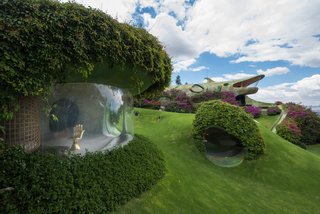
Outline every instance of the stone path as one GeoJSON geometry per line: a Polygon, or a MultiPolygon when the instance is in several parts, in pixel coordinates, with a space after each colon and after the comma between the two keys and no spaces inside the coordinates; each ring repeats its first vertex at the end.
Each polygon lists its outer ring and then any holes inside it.
{"type": "Polygon", "coordinates": [[[288,113],[286,109],[284,109],[282,105],[280,107],[281,111],[282,109],[281,114],[279,118],[274,124],[271,129],[272,132],[275,133],[276,133],[276,127],[286,118],[287,114],[288,113]]]}

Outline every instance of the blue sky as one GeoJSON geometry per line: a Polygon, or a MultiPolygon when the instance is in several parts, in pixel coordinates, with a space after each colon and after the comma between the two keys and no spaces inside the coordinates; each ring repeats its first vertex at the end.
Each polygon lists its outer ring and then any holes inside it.
{"type": "Polygon", "coordinates": [[[320,105],[320,0],[303,1],[299,0],[201,0],[107,0],[76,0],[76,2],[99,9],[116,18],[121,22],[125,22],[145,28],[148,32],[157,37],[171,57],[175,68],[172,77],[172,83],[179,74],[183,83],[202,83],[204,77],[209,77],[216,81],[220,81],[241,78],[264,73],[266,77],[259,83],[260,91],[251,97],[259,100],[272,102],[277,100],[301,102],[306,105],[320,105]]]}

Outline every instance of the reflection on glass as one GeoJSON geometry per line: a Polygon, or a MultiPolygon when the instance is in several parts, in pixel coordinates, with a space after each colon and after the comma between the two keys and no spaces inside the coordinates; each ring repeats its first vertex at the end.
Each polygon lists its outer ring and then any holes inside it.
{"type": "Polygon", "coordinates": [[[49,104],[51,108],[49,115],[42,115],[41,123],[42,127],[42,143],[44,151],[51,151],[61,153],[66,153],[72,150],[73,152],[82,154],[88,151],[108,150],[127,143],[132,139],[133,134],[132,107],[132,98],[129,93],[115,87],[98,84],[77,83],[58,85],[49,100],[49,104]],[[81,125],[85,131],[77,146],[78,149],[70,149],[74,143],[74,130],[77,125],[81,125]]]}

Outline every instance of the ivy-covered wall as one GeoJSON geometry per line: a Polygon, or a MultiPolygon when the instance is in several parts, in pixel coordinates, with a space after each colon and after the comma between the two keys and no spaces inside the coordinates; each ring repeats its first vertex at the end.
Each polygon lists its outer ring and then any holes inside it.
{"type": "Polygon", "coordinates": [[[14,102],[21,96],[46,95],[52,85],[63,82],[82,81],[103,83],[121,87],[126,87],[135,94],[141,93],[152,94],[162,90],[169,85],[172,69],[171,60],[158,40],[144,29],[136,28],[124,23],[120,23],[101,11],[84,7],[75,3],[61,3],[51,0],[1,0],[0,5],[0,103],[0,120],[10,118],[15,107],[14,102]]]}

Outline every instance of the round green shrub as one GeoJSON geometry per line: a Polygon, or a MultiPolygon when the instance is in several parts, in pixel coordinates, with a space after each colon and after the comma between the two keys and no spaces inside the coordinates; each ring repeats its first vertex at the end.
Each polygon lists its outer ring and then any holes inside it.
{"type": "Polygon", "coordinates": [[[1,202],[0,213],[104,213],[115,210],[120,205],[148,190],[165,175],[165,163],[161,151],[156,148],[156,146],[146,139],[140,136],[135,136],[134,140],[124,147],[105,153],[101,152],[97,153],[88,153],[83,156],[78,155],[66,156],[31,154],[24,153],[22,149],[12,148],[7,148],[2,153],[0,157],[0,170],[2,174],[0,178],[0,188],[12,187],[14,189],[0,192],[1,202]]]}
{"type": "Polygon", "coordinates": [[[45,96],[53,84],[67,82],[91,82],[111,85],[130,90],[134,94],[144,93],[151,94],[162,91],[170,82],[172,67],[171,60],[158,40],[144,29],[136,28],[124,23],[120,23],[101,11],[83,6],[73,2],[63,3],[52,0],[1,0],[0,5],[0,36],[1,40],[0,51],[0,119],[11,119],[13,110],[17,107],[17,99],[21,96],[45,96]]]}
{"type": "Polygon", "coordinates": [[[228,134],[232,135],[241,141],[242,145],[248,150],[247,154],[246,159],[255,159],[258,155],[263,153],[265,146],[262,138],[260,134],[259,130],[252,117],[248,114],[240,107],[236,106],[223,102],[219,100],[215,100],[202,103],[198,109],[196,113],[195,118],[193,122],[193,136],[196,142],[197,147],[202,151],[206,150],[205,149],[204,142],[204,135],[208,127],[213,126],[217,126],[223,128],[228,134]]]}

